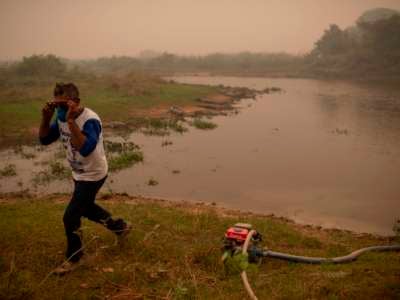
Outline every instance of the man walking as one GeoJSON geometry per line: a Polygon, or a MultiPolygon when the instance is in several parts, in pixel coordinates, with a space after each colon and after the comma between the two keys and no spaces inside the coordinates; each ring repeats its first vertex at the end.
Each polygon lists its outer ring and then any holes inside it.
{"type": "Polygon", "coordinates": [[[72,197],[65,211],[63,219],[67,241],[66,256],[67,260],[61,267],[57,268],[56,273],[62,274],[72,270],[83,255],[81,238],[78,231],[81,226],[81,216],[102,224],[122,238],[130,231],[131,226],[121,219],[113,219],[110,213],[95,203],[96,194],[104,183],[107,177],[108,167],[103,144],[102,124],[98,115],[90,109],[80,106],[79,90],[73,83],[67,84],[56,84],[54,91],[54,100],[47,103],[42,110],[42,119],[39,132],[39,137],[41,144],[48,145],[60,138],[67,153],[67,159],[71,167],[74,186],[72,197]],[[50,125],[55,110],[57,115],[55,121],[50,125]]]}

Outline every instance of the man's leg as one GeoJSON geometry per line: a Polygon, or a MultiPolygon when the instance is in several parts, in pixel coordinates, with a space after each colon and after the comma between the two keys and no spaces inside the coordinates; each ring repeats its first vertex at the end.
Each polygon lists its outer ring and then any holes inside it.
{"type": "Polygon", "coordinates": [[[86,217],[90,220],[101,224],[118,235],[119,235],[123,232],[126,227],[127,224],[123,220],[119,218],[117,219],[113,219],[110,213],[95,203],[93,203],[93,204],[89,206],[84,215],[86,217]]]}
{"type": "Polygon", "coordinates": [[[93,203],[96,194],[104,182],[105,178],[104,179],[96,182],[74,181],[74,191],[70,202],[65,211],[63,219],[67,240],[67,245],[66,256],[70,261],[75,262],[79,261],[80,257],[83,255],[81,238],[78,232],[81,224],[81,217],[86,215],[85,214],[93,203]]]}
{"type": "Polygon", "coordinates": [[[100,206],[95,203],[96,194],[100,189],[104,183],[106,179],[106,177],[101,180],[94,182],[82,182],[81,184],[86,186],[84,190],[85,190],[85,200],[88,203],[85,207],[83,214],[83,216],[88,218],[90,220],[102,224],[110,230],[114,232],[118,235],[122,234],[125,229],[126,229],[127,225],[122,219],[116,219],[114,220],[109,212],[100,206]]]}
{"type": "Polygon", "coordinates": [[[75,191],[73,196],[65,211],[63,219],[67,241],[67,247],[65,255],[67,259],[73,262],[77,262],[83,254],[83,251],[81,250],[82,244],[80,235],[78,231],[80,227],[81,223],[80,219],[83,213],[84,209],[82,203],[80,203],[79,199],[75,198],[75,191]]]}
{"type": "Polygon", "coordinates": [[[65,262],[54,270],[54,274],[62,275],[75,269],[78,265],[77,263],[83,255],[81,238],[79,230],[81,223],[81,218],[83,215],[86,208],[84,207],[88,204],[84,201],[82,201],[82,196],[85,190],[82,185],[78,182],[74,181],[75,185],[74,192],[70,201],[65,211],[63,218],[64,225],[67,238],[67,247],[65,255],[68,261],[65,262]]]}

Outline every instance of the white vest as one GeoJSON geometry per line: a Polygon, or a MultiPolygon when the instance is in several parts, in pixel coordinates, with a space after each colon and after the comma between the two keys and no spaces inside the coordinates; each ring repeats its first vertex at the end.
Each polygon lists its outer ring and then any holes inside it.
{"type": "MultiPolygon", "coordinates": [[[[72,169],[72,175],[75,181],[97,181],[105,177],[108,171],[108,167],[103,144],[103,135],[101,131],[99,137],[96,147],[89,155],[85,157],[80,154],[79,150],[75,149],[70,140],[71,138],[71,133],[67,122],[62,122],[58,119],[58,123],[60,134],[60,138],[67,153],[67,159],[72,169]]],[[[91,119],[95,119],[102,123],[99,117],[95,112],[85,107],[82,112],[74,121],[82,132],[85,122],[91,119]]]]}

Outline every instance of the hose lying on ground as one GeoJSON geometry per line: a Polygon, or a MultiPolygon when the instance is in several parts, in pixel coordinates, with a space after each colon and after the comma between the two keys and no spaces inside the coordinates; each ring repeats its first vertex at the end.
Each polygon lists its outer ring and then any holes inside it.
{"type": "MultiPolygon", "coordinates": [[[[249,296],[252,300],[258,300],[248,281],[246,270],[241,272],[241,277],[246,290],[249,296]]],[[[247,255],[247,251],[249,246],[250,241],[253,235],[257,233],[256,232],[255,230],[251,230],[247,236],[242,249],[242,253],[246,255],[247,255]]]]}
{"type": "Polygon", "coordinates": [[[317,264],[328,263],[347,263],[356,260],[358,256],[366,252],[373,251],[400,251],[400,245],[393,245],[389,246],[373,246],[359,249],[347,255],[339,257],[328,258],[299,256],[278,252],[267,250],[263,251],[262,254],[263,257],[270,257],[294,262],[303,263],[317,264]]]}
{"type": "MultiPolygon", "coordinates": [[[[328,263],[335,263],[337,264],[350,262],[356,260],[358,256],[366,252],[373,251],[400,251],[400,245],[391,245],[387,246],[373,246],[359,249],[347,255],[339,257],[329,258],[313,257],[299,256],[268,250],[261,251],[253,254],[264,257],[268,257],[280,259],[294,262],[303,263],[317,264],[328,263]]],[[[242,271],[241,276],[244,285],[247,292],[249,296],[252,300],[258,300],[248,281],[247,275],[245,271],[242,271]]],[[[251,230],[247,236],[244,244],[242,250],[242,254],[247,254],[248,249],[251,239],[256,232],[255,230],[251,230]]]]}

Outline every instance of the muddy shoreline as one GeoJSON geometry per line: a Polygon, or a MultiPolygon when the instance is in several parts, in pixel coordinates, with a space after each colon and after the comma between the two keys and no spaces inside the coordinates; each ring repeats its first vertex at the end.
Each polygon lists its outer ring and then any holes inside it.
{"type": "MultiPolygon", "coordinates": [[[[262,90],[251,89],[244,87],[234,87],[219,85],[217,93],[213,93],[203,97],[196,98],[196,105],[171,106],[161,105],[145,110],[136,110],[131,116],[135,118],[158,119],[179,119],[183,120],[186,118],[199,118],[206,117],[210,118],[214,116],[226,116],[231,112],[238,113],[234,106],[237,103],[244,99],[256,99],[257,96],[267,94],[282,92],[282,89],[278,87],[268,87],[262,90]]],[[[132,122],[110,121],[112,122],[104,122],[104,127],[112,129],[137,130],[144,126],[143,124],[132,122]]]]}

